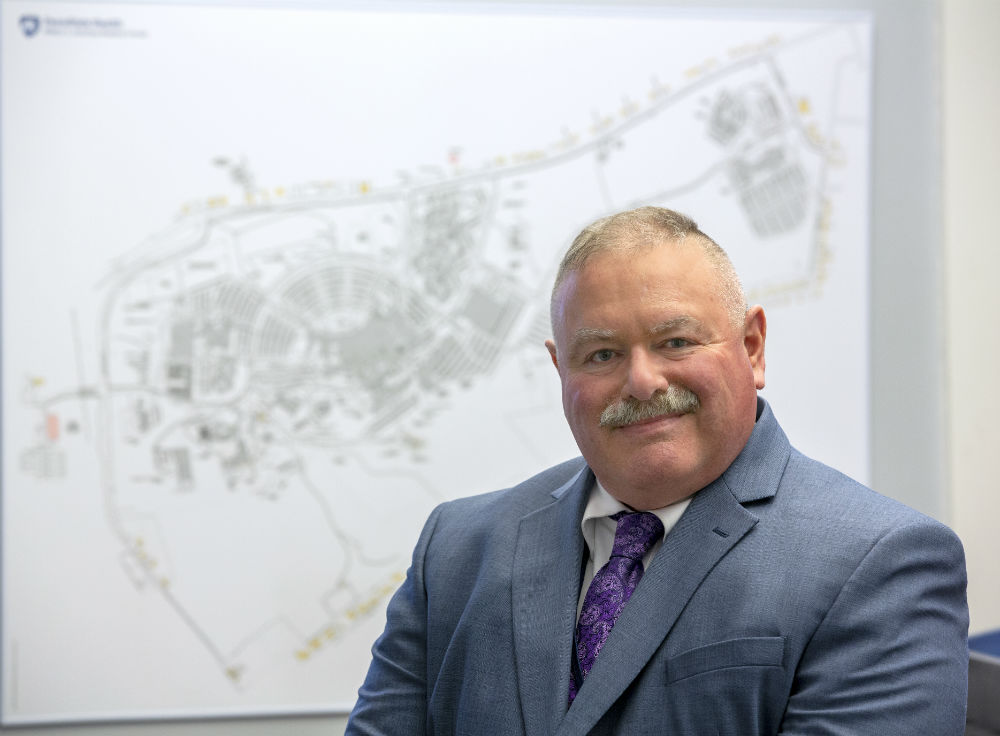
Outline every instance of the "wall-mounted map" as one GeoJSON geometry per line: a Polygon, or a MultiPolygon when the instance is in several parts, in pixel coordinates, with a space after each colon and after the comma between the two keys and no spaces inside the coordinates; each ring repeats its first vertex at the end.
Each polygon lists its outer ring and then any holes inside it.
{"type": "Polygon", "coordinates": [[[559,256],[582,225],[605,213],[642,204],[661,204],[687,212],[732,254],[751,298],[769,309],[768,397],[796,445],[864,480],[868,473],[867,308],[870,22],[862,16],[729,16],[603,7],[462,5],[297,8],[8,1],[2,7],[3,548],[3,723],[329,711],[352,704],[389,596],[403,578],[420,525],[435,503],[505,486],[577,453],[562,416],[557,378],[542,343],[548,336],[548,294],[559,256]]]}

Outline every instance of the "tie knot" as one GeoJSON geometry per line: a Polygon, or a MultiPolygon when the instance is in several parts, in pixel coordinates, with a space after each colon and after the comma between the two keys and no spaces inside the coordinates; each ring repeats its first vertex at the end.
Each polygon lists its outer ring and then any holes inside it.
{"type": "Polygon", "coordinates": [[[663,524],[655,514],[648,512],[637,512],[631,513],[622,511],[610,517],[618,521],[613,544],[612,556],[626,557],[635,560],[641,561],[658,539],[662,538],[664,531],[663,524]]]}

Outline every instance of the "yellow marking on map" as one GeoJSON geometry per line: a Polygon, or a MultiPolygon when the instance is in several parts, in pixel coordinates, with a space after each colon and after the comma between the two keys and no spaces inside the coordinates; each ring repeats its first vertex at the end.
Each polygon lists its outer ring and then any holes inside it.
{"type": "Polygon", "coordinates": [[[610,127],[613,123],[613,119],[609,116],[603,116],[596,119],[594,123],[589,127],[592,134],[600,133],[610,127]]]}
{"type": "Polygon", "coordinates": [[[831,229],[832,213],[832,206],[829,200],[824,198],[818,225],[820,231],[827,232],[831,229]]]}
{"type": "Polygon", "coordinates": [[[818,145],[822,145],[825,143],[825,139],[816,124],[810,124],[806,130],[808,136],[812,142],[818,145]]]}
{"type": "Polygon", "coordinates": [[[545,158],[546,155],[544,151],[535,149],[537,150],[532,150],[514,153],[512,157],[515,163],[526,163],[540,160],[545,158]]]}
{"type": "Polygon", "coordinates": [[[671,89],[669,85],[658,84],[648,92],[648,96],[651,101],[654,101],[670,93],[671,89]]]}
{"type": "Polygon", "coordinates": [[[558,150],[567,150],[575,146],[579,140],[579,134],[568,130],[564,129],[563,134],[561,139],[560,139],[549,147],[558,150]]]}
{"type": "MultiPolygon", "coordinates": [[[[388,581],[374,590],[371,595],[356,605],[344,611],[341,617],[348,621],[353,621],[363,615],[370,613],[395,591],[398,586],[405,578],[405,572],[397,570],[391,574],[388,581]]],[[[294,650],[294,657],[299,661],[306,661],[337,639],[347,629],[343,624],[331,623],[320,632],[308,638],[303,646],[294,650]]]]}
{"type": "Polygon", "coordinates": [[[706,60],[700,64],[695,65],[686,69],[684,75],[689,79],[693,79],[701,76],[717,68],[719,64],[718,60],[713,57],[706,60]]]}
{"type": "Polygon", "coordinates": [[[780,42],[780,36],[773,35],[761,42],[751,42],[731,47],[728,49],[728,53],[731,58],[739,58],[763,53],[771,46],[773,46],[780,42]]]}

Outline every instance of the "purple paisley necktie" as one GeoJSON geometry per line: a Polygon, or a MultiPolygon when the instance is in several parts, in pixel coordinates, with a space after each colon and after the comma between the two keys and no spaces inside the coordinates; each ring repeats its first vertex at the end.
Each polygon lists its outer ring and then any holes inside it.
{"type": "Polygon", "coordinates": [[[580,681],[577,682],[577,667],[572,668],[570,679],[569,700],[573,701],[584,679],[589,673],[613,625],[634,591],[644,571],[642,559],[664,532],[664,527],[657,516],[648,512],[631,513],[623,511],[611,516],[618,521],[610,559],[595,575],[586,593],[577,626],[576,639],[576,652],[580,681]]]}

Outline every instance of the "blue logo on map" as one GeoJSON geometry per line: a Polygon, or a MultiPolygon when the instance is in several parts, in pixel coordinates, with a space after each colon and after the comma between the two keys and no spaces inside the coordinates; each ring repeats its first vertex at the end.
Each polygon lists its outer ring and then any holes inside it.
{"type": "Polygon", "coordinates": [[[41,25],[39,17],[36,15],[23,15],[19,20],[19,24],[25,36],[30,38],[37,33],[41,25]]]}

